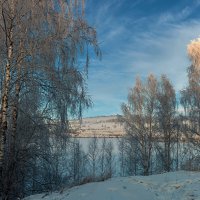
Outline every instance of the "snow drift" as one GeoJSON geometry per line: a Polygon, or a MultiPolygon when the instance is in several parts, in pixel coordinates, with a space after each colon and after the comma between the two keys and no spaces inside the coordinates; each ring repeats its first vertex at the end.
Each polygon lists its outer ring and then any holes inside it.
{"type": "Polygon", "coordinates": [[[25,198],[24,200],[78,200],[76,199],[85,200],[155,200],[200,200],[200,172],[192,172],[180,171],[178,172],[174,172],[166,173],[158,175],[154,175],[146,177],[141,176],[123,177],[113,178],[106,181],[102,182],[89,183],[84,185],[74,187],[70,189],[64,189],[58,192],[50,193],[46,193],[30,196],[25,198]]]}

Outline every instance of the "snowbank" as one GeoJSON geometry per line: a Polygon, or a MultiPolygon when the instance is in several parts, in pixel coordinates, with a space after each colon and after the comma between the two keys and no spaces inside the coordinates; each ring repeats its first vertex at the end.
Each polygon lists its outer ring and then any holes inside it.
{"type": "Polygon", "coordinates": [[[76,199],[85,200],[155,200],[196,200],[200,200],[200,172],[192,172],[180,171],[178,172],[174,172],[166,173],[158,175],[154,175],[146,177],[139,176],[131,177],[125,177],[113,178],[104,182],[99,182],[86,184],[81,186],[74,187],[70,189],[65,189],[60,192],[49,194],[40,194],[31,196],[24,199],[25,200],[78,200],[76,199]]]}

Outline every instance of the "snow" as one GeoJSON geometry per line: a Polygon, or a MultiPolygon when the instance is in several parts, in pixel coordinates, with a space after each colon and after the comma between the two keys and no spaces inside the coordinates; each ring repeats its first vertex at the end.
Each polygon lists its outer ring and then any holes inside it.
{"type": "Polygon", "coordinates": [[[118,117],[115,115],[111,116],[104,116],[100,117],[84,118],[82,120],[80,125],[80,122],[78,120],[74,120],[70,121],[70,123],[73,129],[76,130],[74,136],[77,137],[90,138],[94,137],[94,135],[99,138],[102,137],[114,137],[118,136],[120,137],[125,134],[125,131],[123,125],[120,123],[119,122],[118,117]]]}
{"type": "Polygon", "coordinates": [[[74,187],[70,189],[63,189],[62,191],[49,194],[44,194],[46,193],[31,196],[24,199],[25,200],[75,200],[79,199],[84,200],[200,200],[200,172],[178,171],[180,172],[173,172],[157,175],[147,176],[149,177],[139,176],[123,177],[113,178],[106,181],[102,182],[89,183],[84,185],[74,187]]]}

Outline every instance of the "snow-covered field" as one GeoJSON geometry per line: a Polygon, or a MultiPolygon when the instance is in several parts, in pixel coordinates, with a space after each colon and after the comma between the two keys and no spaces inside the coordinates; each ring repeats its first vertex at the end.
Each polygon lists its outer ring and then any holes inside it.
{"type": "Polygon", "coordinates": [[[119,123],[118,119],[116,115],[112,115],[114,116],[106,116],[87,118],[83,118],[82,121],[81,125],[80,122],[76,120],[70,121],[71,126],[74,130],[72,136],[79,137],[94,137],[94,135],[97,137],[115,137],[119,136],[119,137],[125,134],[125,131],[123,125],[119,123]]]}
{"type": "Polygon", "coordinates": [[[40,194],[28,197],[23,200],[27,200],[77,200],[139,200],[200,200],[200,172],[192,172],[181,171],[175,172],[166,173],[158,175],[154,175],[146,177],[138,176],[113,178],[109,180],[102,182],[90,183],[83,185],[74,187],[70,189],[64,189],[60,192],[48,194],[40,194]]]}

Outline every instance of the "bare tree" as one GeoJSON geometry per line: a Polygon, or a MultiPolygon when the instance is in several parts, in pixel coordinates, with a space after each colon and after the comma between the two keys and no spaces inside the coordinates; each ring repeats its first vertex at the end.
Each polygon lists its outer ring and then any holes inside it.
{"type": "MultiPolygon", "coordinates": [[[[10,194],[18,190],[13,188],[19,181],[14,179],[17,175],[15,170],[20,158],[25,162],[21,157],[29,144],[38,144],[39,136],[42,132],[36,128],[36,124],[40,124],[39,120],[46,125],[46,133],[50,124],[59,124],[60,130],[59,132],[63,135],[68,132],[68,115],[81,117],[82,110],[90,105],[90,101],[87,95],[87,90],[85,83],[89,61],[89,50],[90,46],[94,46],[94,51],[98,56],[99,52],[95,29],[89,26],[85,20],[84,13],[84,1],[74,0],[66,1],[62,0],[58,2],[53,1],[41,0],[36,1],[32,0],[28,1],[24,0],[7,0],[5,1],[0,1],[0,43],[2,47],[0,51],[0,58],[2,62],[0,64],[2,74],[1,79],[0,145],[0,171],[2,191],[1,192],[2,199],[6,199],[11,198],[10,194]],[[23,124],[26,127],[20,120],[22,113],[31,119],[33,127],[37,131],[22,131],[18,128],[23,124]],[[36,99],[30,107],[34,107],[35,110],[34,115],[29,113],[29,109],[25,110],[22,105],[28,99],[36,99]],[[81,55],[85,57],[85,63],[83,67],[78,66],[78,60],[81,55]],[[23,146],[17,143],[18,139],[23,136],[29,139],[23,141],[28,143],[23,146]]],[[[39,156],[35,154],[35,159],[39,156]]]]}
{"type": "Polygon", "coordinates": [[[161,141],[164,141],[164,145],[163,147],[161,142],[161,144],[157,143],[157,150],[158,150],[162,160],[164,166],[164,170],[169,172],[172,168],[172,152],[174,145],[176,141],[176,134],[175,130],[176,124],[176,98],[175,91],[172,85],[168,79],[165,75],[162,75],[160,80],[159,85],[157,96],[158,100],[157,114],[159,125],[159,130],[161,141]]]}
{"type": "Polygon", "coordinates": [[[98,138],[94,136],[93,139],[92,137],[89,143],[88,150],[88,157],[91,168],[92,176],[93,179],[95,179],[97,175],[98,162],[99,154],[98,139],[98,138]]]}
{"type": "Polygon", "coordinates": [[[111,141],[108,141],[105,147],[106,157],[105,155],[106,160],[105,175],[106,180],[107,178],[111,178],[113,174],[114,170],[114,165],[113,167],[114,162],[113,147],[113,145],[111,141]]]}
{"type": "Polygon", "coordinates": [[[140,79],[138,78],[135,85],[133,89],[131,89],[128,98],[128,103],[122,105],[123,117],[122,115],[121,121],[125,123],[125,128],[128,136],[130,140],[133,140],[133,143],[138,146],[134,148],[140,151],[137,153],[139,157],[138,161],[140,162],[140,166],[142,167],[144,176],[150,174],[151,162],[152,150],[153,138],[153,134],[155,123],[156,98],[157,90],[157,84],[156,80],[153,75],[150,75],[146,85],[143,85],[140,79]]]}
{"type": "Polygon", "coordinates": [[[156,118],[157,104],[157,96],[158,84],[156,78],[153,76],[155,75],[150,74],[148,77],[145,89],[145,102],[144,102],[146,121],[147,135],[148,139],[147,150],[148,157],[147,161],[148,163],[147,165],[148,171],[149,174],[151,169],[152,171],[152,162],[153,146],[155,135],[155,134],[157,131],[157,122],[156,118]]]}
{"type": "Polygon", "coordinates": [[[87,171],[87,167],[88,163],[87,156],[83,151],[81,145],[79,141],[75,139],[76,140],[71,141],[70,150],[69,154],[70,158],[69,163],[69,167],[68,172],[69,170],[69,176],[72,177],[72,183],[70,184],[80,184],[81,181],[88,175],[87,171]]]}
{"type": "Polygon", "coordinates": [[[182,115],[182,120],[181,129],[187,142],[187,146],[189,154],[187,160],[190,162],[187,162],[187,167],[189,163],[192,167],[196,161],[194,161],[198,159],[200,143],[199,144],[200,130],[200,77],[200,58],[199,54],[200,42],[199,37],[198,39],[191,41],[188,45],[187,52],[188,50],[188,55],[192,63],[190,67],[188,67],[188,85],[185,89],[181,91],[181,98],[180,102],[182,106],[184,111],[182,115]]]}
{"type": "Polygon", "coordinates": [[[119,158],[120,172],[120,176],[125,176],[126,174],[126,142],[124,137],[123,137],[121,138],[120,139],[118,143],[119,154],[119,158]]]}
{"type": "Polygon", "coordinates": [[[105,170],[106,166],[106,147],[107,141],[106,143],[106,138],[104,137],[102,141],[100,152],[100,157],[99,155],[100,159],[100,165],[101,177],[105,177],[105,172],[106,168],[105,170]]]}

